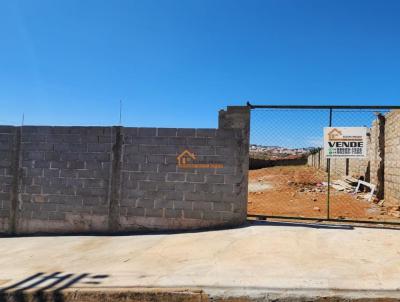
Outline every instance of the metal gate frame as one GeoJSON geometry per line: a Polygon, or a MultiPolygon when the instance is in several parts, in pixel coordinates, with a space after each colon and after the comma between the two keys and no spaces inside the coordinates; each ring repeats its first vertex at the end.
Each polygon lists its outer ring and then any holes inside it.
{"type": "MultiPolygon", "coordinates": [[[[330,217],[330,195],[331,173],[330,158],[327,159],[328,178],[327,195],[327,217],[325,218],[298,217],[294,216],[284,216],[268,215],[248,214],[247,217],[256,218],[256,219],[265,220],[268,218],[283,219],[305,220],[316,221],[346,222],[355,223],[380,224],[385,225],[400,225],[400,222],[382,221],[361,220],[349,219],[339,219],[330,217]]],[[[329,122],[327,126],[330,127],[332,126],[332,118],[334,109],[368,109],[385,110],[400,109],[400,106],[392,105],[367,106],[337,105],[253,105],[249,102],[247,102],[247,106],[248,106],[250,110],[255,109],[322,109],[329,110],[329,122]]]]}

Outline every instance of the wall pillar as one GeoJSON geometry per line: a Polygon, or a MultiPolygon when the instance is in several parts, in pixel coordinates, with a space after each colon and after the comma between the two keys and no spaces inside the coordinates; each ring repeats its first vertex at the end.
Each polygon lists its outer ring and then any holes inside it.
{"type": "Polygon", "coordinates": [[[377,148],[378,146],[377,155],[377,178],[376,195],[378,199],[383,199],[384,197],[384,185],[385,177],[384,173],[385,157],[385,125],[386,119],[385,121],[385,116],[381,114],[378,114],[377,118],[378,126],[378,143],[377,148]]]}
{"type": "Polygon", "coordinates": [[[250,134],[250,107],[246,106],[228,106],[226,110],[219,110],[219,129],[231,129],[236,130],[241,132],[239,136],[243,138],[239,143],[239,151],[238,158],[241,162],[239,166],[240,167],[236,174],[242,175],[242,178],[236,189],[237,194],[240,195],[245,204],[244,203],[243,207],[240,212],[241,220],[245,221],[247,218],[248,187],[249,152],[250,134]]]}
{"type": "Polygon", "coordinates": [[[120,227],[119,220],[120,211],[121,189],[121,172],[123,153],[122,155],[123,145],[123,127],[120,126],[116,127],[112,127],[111,135],[111,139],[115,141],[113,141],[111,156],[111,168],[109,196],[109,204],[108,223],[108,227],[110,232],[115,232],[119,231],[120,227]],[[115,132],[115,140],[113,135],[115,132]]]}
{"type": "Polygon", "coordinates": [[[21,164],[22,159],[21,156],[21,137],[22,127],[16,127],[15,130],[16,131],[14,143],[12,147],[11,171],[13,178],[12,177],[11,192],[10,196],[11,202],[10,212],[9,233],[11,234],[16,234],[18,230],[18,224],[20,203],[19,198],[20,186],[22,173],[21,164]]]}

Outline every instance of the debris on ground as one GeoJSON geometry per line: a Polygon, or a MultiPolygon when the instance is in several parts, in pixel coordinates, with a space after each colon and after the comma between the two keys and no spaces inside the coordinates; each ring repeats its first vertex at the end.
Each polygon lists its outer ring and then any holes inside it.
{"type": "Polygon", "coordinates": [[[360,199],[360,200],[364,199],[370,201],[376,199],[374,196],[375,189],[375,185],[368,183],[364,181],[358,180],[356,178],[348,176],[346,176],[342,179],[332,181],[331,186],[333,188],[337,191],[342,192],[350,193],[355,195],[356,199],[360,199]],[[371,188],[369,192],[365,191],[365,187],[371,188]],[[360,190],[358,189],[363,188],[360,190]]]}
{"type": "Polygon", "coordinates": [[[350,184],[344,180],[336,180],[332,182],[331,186],[337,190],[340,191],[344,191],[350,193],[354,192],[354,191],[356,187],[350,184]]]}
{"type": "MultiPolygon", "coordinates": [[[[249,171],[249,199],[248,213],[276,216],[313,217],[319,218],[327,215],[326,197],[328,188],[327,175],[324,171],[318,170],[312,167],[302,166],[277,166],[249,171]],[[263,187],[269,184],[269,188],[263,187]]],[[[366,202],[369,198],[370,192],[365,192],[363,187],[362,192],[354,193],[359,181],[356,177],[347,176],[345,177],[332,180],[331,193],[330,214],[332,218],[347,219],[355,219],[364,220],[370,217],[375,220],[393,220],[395,216],[400,218],[400,208],[390,207],[384,200],[380,200],[374,195],[370,202],[366,202]]]]}
{"type": "Polygon", "coordinates": [[[304,192],[308,193],[315,192],[321,193],[319,192],[325,192],[326,190],[321,182],[309,182],[303,183],[305,182],[300,182],[288,181],[287,184],[298,189],[298,192],[304,192]]]}
{"type": "Polygon", "coordinates": [[[400,206],[395,206],[388,208],[388,214],[397,218],[400,218],[400,206]]]}

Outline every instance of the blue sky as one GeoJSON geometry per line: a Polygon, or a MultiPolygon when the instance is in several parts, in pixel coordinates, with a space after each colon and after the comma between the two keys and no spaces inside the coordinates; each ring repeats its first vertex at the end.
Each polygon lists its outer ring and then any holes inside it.
{"type": "Polygon", "coordinates": [[[361,105],[398,104],[400,93],[400,1],[304,0],[224,0],[142,0],[110,1],[92,0],[28,0],[1,0],[0,8],[0,124],[19,124],[25,112],[25,124],[72,125],[106,125],[119,124],[119,100],[123,99],[123,126],[195,127],[217,127],[217,110],[229,105],[241,105],[248,101],[257,104],[334,104],[361,105]]]}
{"type": "MultiPolygon", "coordinates": [[[[290,148],[323,147],[323,128],[329,126],[329,110],[325,109],[313,109],[301,110],[293,109],[289,110],[285,109],[257,109],[252,111],[251,126],[251,134],[250,139],[252,144],[271,146],[280,146],[290,148]]],[[[371,127],[377,112],[384,114],[389,110],[357,109],[334,109],[332,112],[332,127],[371,127]]]]}

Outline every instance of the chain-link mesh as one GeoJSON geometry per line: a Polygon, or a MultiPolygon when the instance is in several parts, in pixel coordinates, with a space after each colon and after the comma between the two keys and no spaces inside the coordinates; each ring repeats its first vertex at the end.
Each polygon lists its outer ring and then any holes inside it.
{"type": "Polygon", "coordinates": [[[384,140],[384,125],[381,125],[382,134],[379,131],[379,116],[385,117],[390,110],[381,110],[337,109],[332,111],[332,127],[367,127],[367,144],[366,148],[367,156],[363,158],[335,159],[331,159],[331,169],[330,218],[338,219],[383,221],[391,221],[396,220],[384,199],[384,192],[379,191],[383,190],[384,178],[384,155],[378,153],[385,151],[384,140]],[[371,188],[361,185],[359,190],[356,194],[355,189],[359,180],[365,181],[373,186],[375,194],[371,194],[371,188]],[[382,176],[380,180],[378,176],[378,171],[380,164],[382,171],[382,176]],[[379,139],[383,140],[379,147],[379,139]]]}
{"type": "Polygon", "coordinates": [[[387,123],[400,123],[400,110],[344,109],[316,109],[260,108],[252,110],[251,117],[249,191],[248,214],[253,215],[262,215],[266,216],[373,221],[389,221],[400,222],[400,174],[390,167],[396,167],[400,172],[400,157],[392,153],[397,151],[400,155],[400,124],[387,130],[387,123]],[[328,160],[324,148],[324,127],[365,127],[367,134],[366,156],[362,158],[332,158],[328,160]],[[399,186],[399,191],[389,189],[393,184],[399,186]],[[371,185],[364,185],[359,181],[363,181],[371,185]],[[388,148],[388,141],[393,142],[388,148]],[[358,185],[360,190],[355,192],[358,185]],[[390,173],[395,175],[384,175],[390,173]]]}
{"type": "Polygon", "coordinates": [[[327,214],[326,190],[327,174],[323,160],[315,167],[307,165],[309,154],[314,153],[322,148],[322,130],[329,120],[329,110],[301,110],[279,109],[256,109],[251,111],[251,120],[249,190],[249,214],[262,214],[270,216],[290,216],[301,217],[324,218],[327,214]]]}

